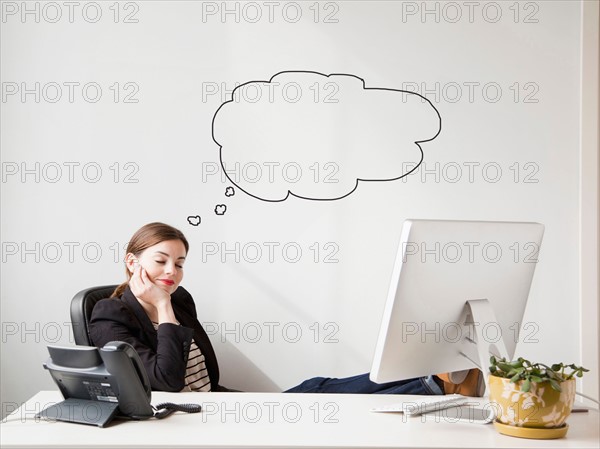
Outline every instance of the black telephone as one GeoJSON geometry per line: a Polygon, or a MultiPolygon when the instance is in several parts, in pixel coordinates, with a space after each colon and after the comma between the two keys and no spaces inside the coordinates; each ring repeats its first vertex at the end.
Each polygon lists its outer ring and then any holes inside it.
{"type": "Polygon", "coordinates": [[[200,406],[193,404],[180,405],[168,403],[160,404],[155,407],[151,405],[151,386],[144,367],[136,351],[130,344],[120,341],[111,341],[102,348],[84,346],[65,347],[57,346],[48,346],[50,357],[43,366],[47,369],[66,400],[41,410],[35,417],[94,425],[104,427],[116,416],[123,416],[134,419],[163,418],[177,410],[192,413],[200,412],[200,406]],[[163,409],[155,414],[154,409],[163,409]]]}
{"type": "Polygon", "coordinates": [[[95,425],[103,427],[111,421],[118,413],[136,419],[146,419],[152,417],[154,413],[150,403],[151,389],[148,378],[139,356],[132,346],[122,341],[113,341],[100,348],[85,346],[64,347],[58,346],[48,346],[50,357],[44,365],[59,388],[65,400],[43,410],[38,416],[44,418],[95,425]]]}

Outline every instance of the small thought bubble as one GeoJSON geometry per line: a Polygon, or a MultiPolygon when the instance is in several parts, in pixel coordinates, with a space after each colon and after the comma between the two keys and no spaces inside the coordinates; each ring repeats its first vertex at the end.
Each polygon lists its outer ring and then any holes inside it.
{"type": "Polygon", "coordinates": [[[227,207],[223,204],[219,204],[215,206],[215,213],[218,215],[224,215],[226,211],[227,207]]]}
{"type": "Polygon", "coordinates": [[[188,216],[187,219],[188,223],[193,226],[198,226],[201,222],[201,217],[198,215],[194,215],[196,216],[188,216]]]}
{"type": "Polygon", "coordinates": [[[234,196],[235,192],[233,187],[227,187],[225,192],[225,196],[229,197],[234,196]]]}
{"type": "Polygon", "coordinates": [[[351,74],[325,74],[309,71],[282,71],[264,81],[250,81],[236,87],[231,94],[231,98],[220,106],[214,114],[212,126],[213,139],[220,147],[220,160],[223,171],[236,187],[254,198],[272,202],[284,201],[291,196],[311,200],[336,200],[346,197],[356,190],[360,181],[391,181],[400,179],[416,170],[423,160],[424,154],[421,144],[435,139],[441,131],[441,116],[433,104],[425,97],[413,92],[389,88],[366,87],[363,79],[351,74]]]}

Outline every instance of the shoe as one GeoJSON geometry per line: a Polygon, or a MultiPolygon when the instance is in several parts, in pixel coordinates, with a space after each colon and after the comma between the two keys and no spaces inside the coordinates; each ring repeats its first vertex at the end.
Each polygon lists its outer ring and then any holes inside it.
{"type": "Polygon", "coordinates": [[[450,372],[439,374],[436,375],[445,382],[455,384],[460,384],[465,381],[466,378],[470,371],[471,370],[464,370],[460,371],[450,372]]]}
{"type": "Polygon", "coordinates": [[[444,394],[459,394],[472,397],[482,397],[485,391],[485,385],[482,372],[479,369],[475,368],[474,369],[449,373],[437,374],[437,377],[443,381],[444,389],[444,394]]]}

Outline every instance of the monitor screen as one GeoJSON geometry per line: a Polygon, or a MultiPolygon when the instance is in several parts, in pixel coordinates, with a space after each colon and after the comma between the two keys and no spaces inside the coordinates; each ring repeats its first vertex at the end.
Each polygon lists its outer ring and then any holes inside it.
{"type": "Polygon", "coordinates": [[[484,344],[492,354],[513,357],[545,227],[539,223],[432,220],[406,220],[403,227],[375,351],[370,379],[379,383],[406,379],[439,373],[466,370],[477,366],[478,362],[476,345],[484,344]],[[487,311],[493,313],[493,319],[465,324],[466,303],[475,300],[485,303],[487,311]]]}

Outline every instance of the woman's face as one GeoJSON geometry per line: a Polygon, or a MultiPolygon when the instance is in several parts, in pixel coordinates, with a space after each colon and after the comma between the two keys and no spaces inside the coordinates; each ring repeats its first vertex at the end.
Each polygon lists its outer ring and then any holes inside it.
{"type": "Polygon", "coordinates": [[[185,246],[181,240],[168,240],[159,243],[146,249],[137,257],[131,253],[127,253],[126,263],[130,273],[133,273],[138,262],[145,270],[148,276],[151,281],[160,288],[171,294],[175,291],[181,282],[183,277],[183,265],[185,261],[186,253],[185,246]]]}

